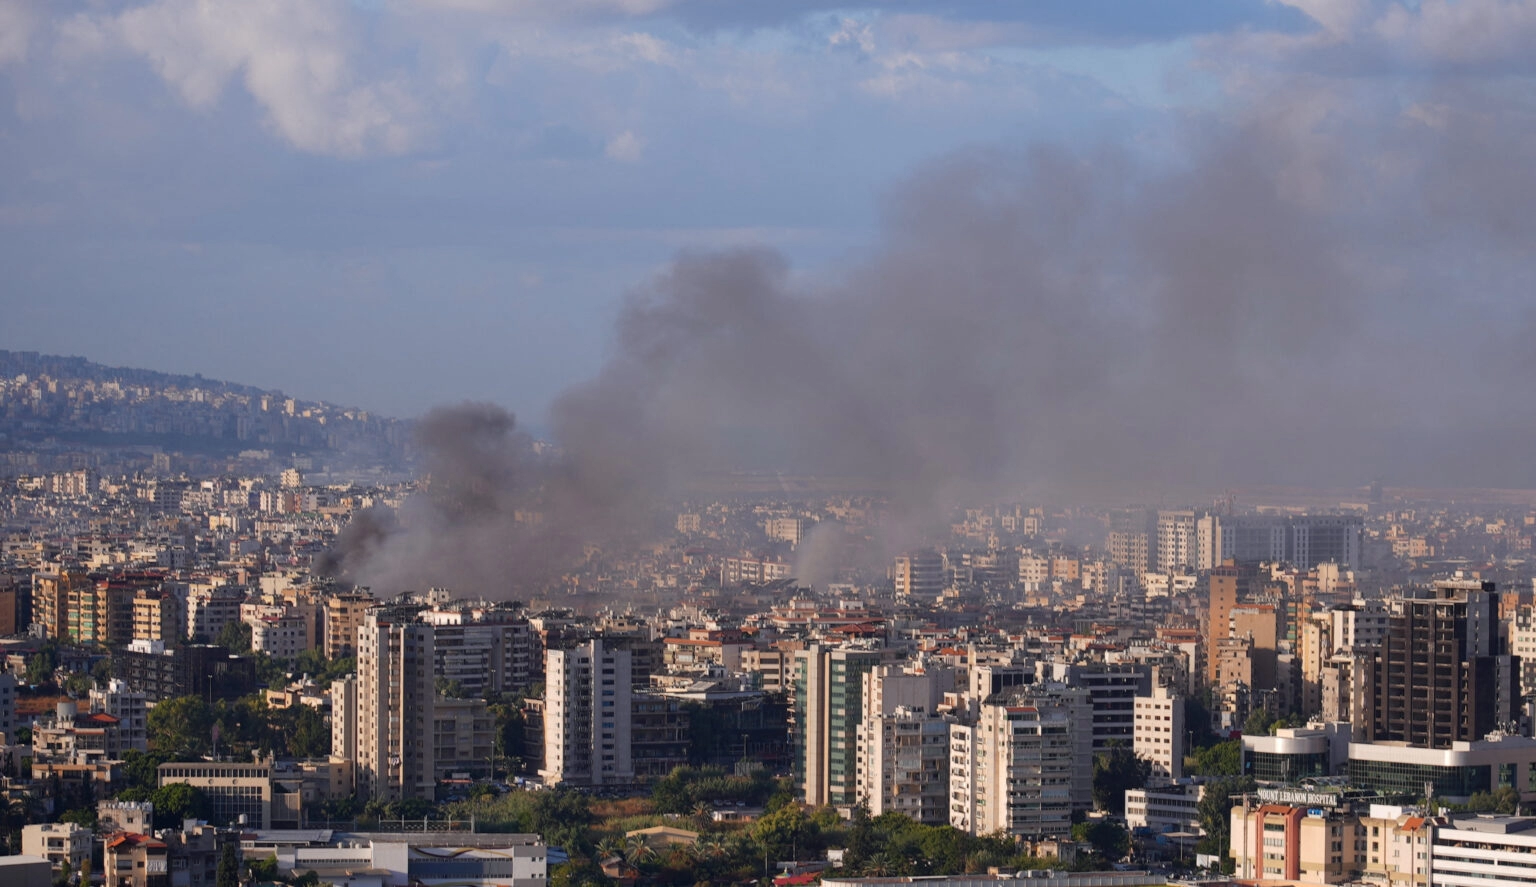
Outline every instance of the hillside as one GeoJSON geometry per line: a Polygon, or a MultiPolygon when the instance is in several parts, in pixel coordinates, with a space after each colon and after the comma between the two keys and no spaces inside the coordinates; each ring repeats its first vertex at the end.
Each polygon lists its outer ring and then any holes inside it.
{"type": "Polygon", "coordinates": [[[0,470],[53,470],[72,467],[132,466],[128,455],[178,454],[207,461],[242,457],[252,461],[305,459],[333,465],[398,467],[409,457],[410,423],[320,401],[305,401],[274,391],[207,378],[101,365],[83,358],[0,350],[0,470]]]}

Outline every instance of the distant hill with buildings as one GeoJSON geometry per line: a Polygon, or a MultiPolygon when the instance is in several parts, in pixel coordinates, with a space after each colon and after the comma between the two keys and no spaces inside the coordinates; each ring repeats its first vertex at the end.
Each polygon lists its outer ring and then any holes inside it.
{"type": "Polygon", "coordinates": [[[411,422],[324,402],[300,400],[283,393],[201,377],[102,365],[83,358],[0,350],[0,472],[12,473],[73,468],[130,468],[143,459],[163,469],[174,454],[190,464],[243,460],[248,462],[305,463],[315,468],[400,467],[411,457],[411,422]]]}

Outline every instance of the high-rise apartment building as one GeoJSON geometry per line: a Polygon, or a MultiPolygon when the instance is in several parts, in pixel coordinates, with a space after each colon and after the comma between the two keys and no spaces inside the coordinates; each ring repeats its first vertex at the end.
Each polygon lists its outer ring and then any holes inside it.
{"type": "Polygon", "coordinates": [[[147,716],[148,712],[148,698],[146,694],[133,691],[123,680],[111,679],[104,688],[92,689],[89,696],[91,709],[118,718],[117,728],[121,747],[125,750],[131,749],[143,752],[148,750],[147,716]]]}
{"type": "Polygon", "coordinates": [[[539,773],[547,785],[627,785],[636,781],[632,755],[632,653],[595,638],[570,649],[551,649],[545,655],[544,764],[539,773]]]}
{"type": "Polygon", "coordinates": [[[892,658],[890,651],[864,647],[830,647],[817,643],[795,652],[792,666],[794,778],[807,805],[853,806],[857,801],[857,726],[863,711],[863,675],[892,658]]]}
{"type": "Polygon", "coordinates": [[[1303,515],[1287,516],[1265,515],[1231,515],[1205,518],[1196,531],[1199,559],[1215,565],[1231,558],[1239,562],[1285,562],[1307,571],[1320,564],[1331,563],[1345,569],[1359,567],[1364,520],[1356,515],[1303,515]]]}
{"type": "Polygon", "coordinates": [[[1183,760],[1189,738],[1184,715],[1184,699],[1165,686],[1152,687],[1148,694],[1137,696],[1134,701],[1134,723],[1133,750],[1136,756],[1151,765],[1151,778],[1156,782],[1167,782],[1183,777],[1183,760]]]}
{"type": "Polygon", "coordinates": [[[506,611],[477,612],[456,610],[424,612],[423,618],[434,624],[437,676],[460,687],[464,696],[482,698],[525,688],[537,679],[537,639],[526,621],[512,619],[506,611]]]}
{"type": "Polygon", "coordinates": [[[901,555],[895,559],[893,574],[896,597],[901,598],[915,597],[920,599],[933,600],[943,592],[946,584],[944,557],[930,548],[901,555]]]}
{"type": "Polygon", "coordinates": [[[1232,612],[1241,597],[1245,595],[1249,585],[1257,575],[1253,565],[1240,565],[1234,560],[1229,558],[1211,570],[1209,577],[1209,601],[1205,628],[1206,654],[1206,682],[1213,684],[1218,683],[1219,643],[1229,636],[1232,612]]]}
{"type": "Polygon", "coordinates": [[[92,620],[89,630],[94,638],[95,582],[84,570],[61,568],[50,572],[40,572],[34,576],[34,602],[33,623],[41,625],[46,638],[64,641],[78,642],[78,635],[70,633],[80,631],[79,614],[88,611],[92,620]]]}
{"type": "Polygon", "coordinates": [[[1159,572],[1164,573],[1176,572],[1194,567],[1198,554],[1195,511],[1189,510],[1162,510],[1157,513],[1156,565],[1159,572]]]}
{"type": "Polygon", "coordinates": [[[950,726],[950,825],[975,835],[1002,833],[1031,837],[1069,837],[1074,810],[1091,807],[1092,767],[1091,728],[1092,708],[1087,691],[1056,685],[1036,685],[1005,700],[981,704],[975,723],[950,726]]]}
{"type": "Polygon", "coordinates": [[[1142,574],[1150,571],[1157,563],[1157,532],[1156,513],[1146,509],[1124,509],[1111,514],[1109,532],[1106,544],[1111,560],[1122,568],[1132,573],[1139,586],[1142,574]]]}
{"type": "Polygon", "coordinates": [[[156,641],[169,645],[180,643],[185,639],[186,633],[183,623],[186,612],[185,604],[172,590],[164,588],[140,589],[132,601],[132,640],[156,641]]]}
{"type": "Polygon", "coordinates": [[[357,654],[357,719],[358,723],[356,773],[361,796],[390,801],[413,797],[433,798],[435,791],[434,706],[435,702],[434,643],[432,626],[420,622],[413,607],[377,607],[366,612],[359,634],[357,654]]]}
{"type": "Polygon", "coordinates": [[[1373,665],[1373,702],[1369,723],[1355,727],[1364,742],[1402,742],[1422,748],[1448,749],[1454,741],[1477,741],[1513,719],[1518,680],[1517,660],[1502,653],[1495,588],[1492,583],[1453,579],[1411,593],[1396,601],[1373,665]]]}
{"type": "Polygon", "coordinates": [[[324,623],[324,653],[329,660],[356,655],[357,633],[363,622],[364,614],[378,603],[367,589],[358,589],[352,591],[335,593],[326,597],[323,603],[324,623]]]}
{"type": "Polygon", "coordinates": [[[241,620],[240,608],[246,597],[245,589],[235,586],[227,585],[195,584],[188,589],[186,603],[187,610],[186,627],[187,635],[197,643],[215,643],[227,624],[241,620]]]}
{"type": "Polygon", "coordinates": [[[893,712],[868,715],[858,726],[858,799],[874,817],[889,812],[899,813],[924,824],[939,825],[948,823],[949,721],[935,713],[898,705],[893,712]]]}
{"type": "Polygon", "coordinates": [[[862,716],[856,727],[857,802],[866,805],[872,815],[896,811],[926,824],[948,823],[948,723],[938,710],[946,692],[955,690],[956,671],[948,667],[881,665],[862,675],[862,716]]]}
{"type": "Polygon", "coordinates": [[[1117,746],[1131,747],[1133,743],[1135,703],[1137,697],[1152,692],[1152,666],[1136,663],[1057,663],[1050,665],[1053,680],[1087,691],[1092,709],[1090,725],[1092,751],[1098,753],[1117,746]]]}

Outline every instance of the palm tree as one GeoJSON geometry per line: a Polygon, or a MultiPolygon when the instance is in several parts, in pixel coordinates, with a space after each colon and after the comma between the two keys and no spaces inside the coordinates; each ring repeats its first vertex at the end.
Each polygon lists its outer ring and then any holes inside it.
{"type": "Polygon", "coordinates": [[[643,837],[637,836],[625,840],[623,856],[629,864],[638,868],[641,862],[650,860],[655,856],[655,852],[643,837]]]}
{"type": "Polygon", "coordinates": [[[4,828],[6,845],[10,855],[21,853],[20,840],[21,827],[41,819],[41,806],[37,798],[26,792],[14,796],[8,801],[0,803],[0,828],[4,828]]]}
{"type": "Polygon", "coordinates": [[[622,840],[614,837],[604,837],[595,847],[599,860],[605,860],[612,857],[624,857],[625,845],[622,840]]]}

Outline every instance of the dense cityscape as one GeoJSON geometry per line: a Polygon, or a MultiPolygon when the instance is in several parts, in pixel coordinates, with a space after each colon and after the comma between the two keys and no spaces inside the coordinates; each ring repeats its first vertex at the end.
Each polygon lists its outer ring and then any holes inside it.
{"type": "MultiPolygon", "coordinates": [[[[266,456],[290,467],[245,473],[187,471],[176,452],[52,438],[49,457],[78,467],[4,477],[0,557],[0,723],[8,850],[47,858],[57,879],[150,887],[236,883],[459,884],[750,882],[852,884],[898,875],[1027,874],[1059,884],[1137,885],[1216,876],[1323,883],[1413,884],[1432,866],[1464,864],[1468,845],[1524,848],[1522,806],[1536,798],[1535,500],[1470,490],[1460,502],[1370,483],[1335,501],[1242,500],[1236,493],[1181,507],[970,503],[946,512],[925,538],[891,553],[892,507],[879,494],[741,492],[660,503],[626,535],[586,543],[549,576],[480,587],[373,588],[352,583],[341,549],[350,525],[469,484],[450,472],[390,483],[312,482],[345,456],[291,447],[266,456]],[[123,453],[149,459],[130,475],[109,473],[123,453]]],[[[6,391],[75,390],[18,374],[6,391]]],[[[508,433],[509,448],[548,448],[508,433]]],[[[519,522],[542,526],[536,503],[519,522]]]]}
{"type": "Polygon", "coordinates": [[[0,887],[1536,887],[1536,249],[1536,0],[0,0],[0,887]]]}

